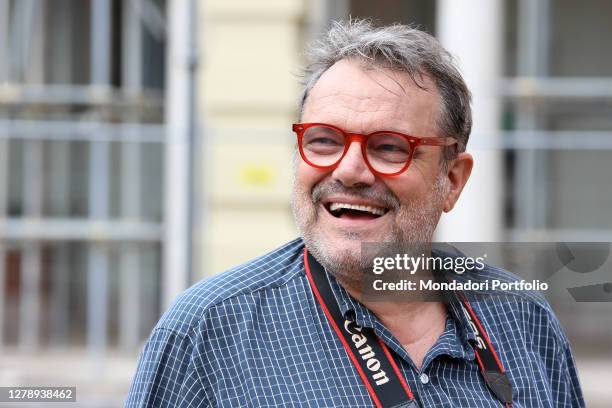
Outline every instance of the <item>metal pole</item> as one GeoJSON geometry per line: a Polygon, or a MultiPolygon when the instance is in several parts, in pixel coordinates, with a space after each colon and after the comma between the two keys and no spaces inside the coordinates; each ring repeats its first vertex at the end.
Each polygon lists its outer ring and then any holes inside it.
{"type": "MultiPolygon", "coordinates": [[[[8,197],[7,193],[8,177],[8,140],[4,140],[0,139],[0,224],[7,216],[7,211],[6,213],[8,197]]],[[[6,252],[5,245],[5,238],[0,233],[0,353],[1,355],[4,344],[4,322],[5,318],[4,314],[5,308],[5,304],[7,297],[5,285],[6,274],[5,273],[6,252]]]]}
{"type": "Polygon", "coordinates": [[[324,25],[327,25],[327,22],[332,19],[338,20],[339,19],[346,19],[350,14],[350,0],[336,0],[332,1],[327,1],[327,18],[324,25]]]}
{"type": "MultiPolygon", "coordinates": [[[[40,259],[41,251],[39,242],[33,241],[25,244],[22,248],[22,256],[23,262],[21,270],[21,301],[19,327],[19,344],[22,349],[29,351],[38,348],[40,317],[40,280],[41,270],[40,259]]],[[[24,213],[31,217],[40,218],[42,207],[42,185],[41,181],[42,173],[42,145],[40,141],[28,141],[24,147],[23,173],[24,183],[24,213]]]]}
{"type": "MultiPolygon", "coordinates": [[[[548,194],[547,182],[548,154],[544,151],[525,150],[516,152],[514,198],[518,226],[527,229],[542,228],[546,220],[546,198],[548,194]]],[[[518,4],[518,46],[517,71],[519,76],[536,78],[545,76],[548,70],[549,58],[549,26],[550,0],[531,1],[527,0],[520,0],[518,4]]],[[[521,130],[534,130],[543,127],[541,115],[536,105],[528,100],[517,105],[517,128],[521,130]]]]}
{"type": "MultiPolygon", "coordinates": [[[[196,153],[201,144],[198,136],[199,125],[198,121],[197,100],[197,95],[196,88],[198,84],[197,75],[199,67],[199,46],[198,40],[199,36],[198,17],[199,10],[197,0],[191,0],[190,7],[190,31],[188,49],[189,47],[189,93],[188,97],[189,115],[188,138],[189,142],[188,171],[188,206],[187,210],[188,242],[187,252],[188,266],[186,273],[187,287],[193,282],[195,274],[194,268],[197,264],[195,254],[194,247],[196,240],[196,226],[201,229],[202,225],[197,223],[203,218],[196,218],[196,200],[200,197],[196,193],[195,185],[196,181],[202,178],[196,178],[196,170],[202,170],[203,167],[196,166],[196,153]]],[[[202,251],[196,251],[201,259],[202,251]]]]}
{"type": "Polygon", "coordinates": [[[0,0],[0,84],[6,84],[9,80],[9,57],[8,59],[9,51],[9,27],[10,22],[9,15],[9,0],[0,0]]]}
{"type": "Polygon", "coordinates": [[[346,19],[350,14],[350,0],[312,0],[307,3],[308,21],[309,25],[307,30],[308,40],[314,39],[321,35],[331,20],[346,19]]]}
{"type": "MultiPolygon", "coordinates": [[[[41,250],[39,241],[27,242],[23,247],[22,254],[23,263],[21,270],[21,300],[19,330],[19,345],[25,352],[38,348],[40,317],[40,306],[41,250]]],[[[27,141],[24,147],[23,173],[24,183],[24,213],[31,217],[40,218],[42,214],[42,142],[38,141],[27,141]]]]}
{"type": "MultiPolygon", "coordinates": [[[[473,0],[462,2],[454,0],[440,0],[437,4],[437,33],[441,42],[458,60],[461,70],[473,96],[473,128],[470,143],[476,145],[480,144],[479,138],[499,138],[499,131],[501,112],[500,98],[497,92],[501,75],[503,19],[503,5],[501,0],[473,0]]],[[[476,150],[468,145],[468,151],[474,155],[474,169],[457,205],[449,214],[443,215],[435,238],[444,241],[497,241],[502,238],[503,228],[503,208],[502,193],[503,189],[502,154],[497,150],[476,150]],[[482,199],[484,193],[488,197],[486,201],[482,199]]]]}
{"type": "MultiPolygon", "coordinates": [[[[21,290],[21,297],[19,329],[19,347],[27,352],[37,349],[39,344],[40,316],[41,246],[39,241],[25,243],[22,249],[21,290]]],[[[44,34],[45,30],[43,17],[45,3],[29,0],[20,4],[24,9],[21,15],[24,19],[22,22],[23,26],[29,27],[30,36],[25,37],[31,42],[22,44],[27,51],[28,58],[24,66],[25,72],[25,82],[36,83],[44,83],[44,34]]],[[[42,183],[43,171],[42,167],[43,155],[43,142],[39,141],[29,141],[24,144],[23,172],[24,176],[24,213],[31,217],[38,218],[42,217],[42,200],[43,188],[42,183]]]]}
{"type": "Polygon", "coordinates": [[[0,238],[0,355],[2,354],[4,346],[4,319],[5,304],[7,297],[6,289],[5,285],[6,273],[5,268],[6,250],[4,246],[3,238],[0,238]]]}
{"type": "Polygon", "coordinates": [[[114,243],[130,241],[139,241],[158,242],[162,236],[162,228],[158,223],[146,221],[134,222],[110,220],[99,221],[88,218],[51,219],[27,218],[21,217],[17,218],[7,218],[0,226],[0,233],[11,240],[76,241],[86,241],[90,243],[114,243]]]}
{"type": "Polygon", "coordinates": [[[23,78],[23,68],[25,65],[25,53],[27,48],[23,44],[29,44],[29,31],[24,31],[24,27],[30,28],[28,24],[24,24],[26,10],[30,3],[26,0],[19,2],[14,2],[12,7],[10,29],[10,50],[11,58],[7,60],[9,67],[8,77],[10,82],[20,82],[23,78]]]}
{"type": "MultiPolygon", "coordinates": [[[[69,244],[65,242],[59,242],[52,246],[52,255],[50,313],[50,343],[56,346],[67,346],[68,338],[70,315],[70,277],[69,244]]],[[[71,62],[73,57],[71,48],[64,46],[71,41],[72,19],[72,10],[68,0],[62,0],[57,6],[50,9],[56,34],[53,39],[51,47],[54,57],[51,61],[52,82],[56,83],[69,84],[72,79],[72,67],[71,62]]],[[[70,171],[71,157],[69,153],[69,142],[62,140],[52,140],[50,144],[50,177],[49,182],[51,187],[49,191],[51,217],[69,217],[70,171]]]]}
{"type": "Polygon", "coordinates": [[[0,124],[5,126],[0,127],[0,139],[28,140],[70,141],[75,142],[79,141],[106,142],[116,141],[118,142],[163,143],[165,127],[160,124],[132,124],[126,123],[120,124],[98,121],[90,121],[74,122],[54,120],[7,120],[0,118],[0,124]]]}
{"type": "MultiPolygon", "coordinates": [[[[9,20],[9,0],[0,0],[0,84],[8,82],[8,75],[9,71],[8,62],[8,48],[9,20]]],[[[8,155],[9,141],[0,137],[0,222],[7,217],[7,204],[8,198],[7,194],[8,178],[8,155]]],[[[5,304],[7,297],[5,285],[6,274],[5,267],[6,258],[5,237],[0,235],[0,355],[4,345],[4,336],[5,304]]]]}
{"type": "MultiPolygon", "coordinates": [[[[101,375],[103,371],[104,353],[107,346],[108,274],[108,247],[103,243],[90,243],[87,266],[88,270],[87,325],[87,337],[88,347],[94,361],[94,371],[95,375],[101,375]]],[[[110,52],[111,4],[110,0],[92,0],[91,17],[91,85],[99,87],[108,87],[110,83],[110,52]]],[[[89,215],[92,220],[103,220],[108,219],[109,213],[109,144],[105,142],[91,142],[90,146],[89,181],[89,215]]]]}
{"type": "Polygon", "coordinates": [[[74,57],[72,47],[66,46],[72,42],[73,28],[73,15],[75,12],[73,8],[72,0],[55,0],[55,7],[51,7],[49,10],[52,15],[53,23],[53,34],[51,48],[53,57],[48,61],[52,72],[52,81],[53,85],[60,84],[64,86],[71,84],[73,75],[73,67],[72,62],[74,57]]]}
{"type": "Polygon", "coordinates": [[[189,222],[189,201],[191,185],[190,164],[190,142],[193,132],[193,94],[190,93],[196,85],[193,80],[194,74],[194,53],[192,36],[196,35],[192,17],[196,14],[196,4],[194,0],[189,0],[188,7],[181,0],[169,0],[167,7],[169,34],[168,39],[166,111],[167,137],[165,155],[165,225],[163,275],[163,304],[166,308],[180,292],[188,285],[191,266],[191,254],[192,238],[189,222]]]}
{"type": "MultiPolygon", "coordinates": [[[[139,330],[141,319],[141,311],[140,307],[141,293],[140,275],[141,271],[141,252],[139,243],[127,243],[121,246],[119,270],[121,286],[120,291],[120,320],[119,343],[122,349],[129,350],[137,347],[139,339],[139,330]]],[[[132,96],[140,96],[142,89],[142,25],[140,19],[142,4],[142,0],[124,2],[123,41],[123,87],[125,92],[132,96]]],[[[124,219],[134,221],[141,220],[141,145],[137,142],[126,142],[121,145],[121,215],[124,219]]],[[[124,121],[137,123],[140,121],[139,112],[128,112],[124,121]]],[[[140,129],[136,127],[133,132],[139,133],[140,129]]]]}
{"type": "MultiPolygon", "coordinates": [[[[50,312],[50,343],[57,345],[63,345],[67,344],[70,310],[69,305],[70,293],[69,289],[70,279],[68,243],[64,242],[59,242],[52,246],[52,268],[50,312]]],[[[52,217],[67,217],[69,212],[69,197],[70,159],[67,141],[53,141],[49,147],[51,160],[50,165],[50,209],[52,217]]]]}

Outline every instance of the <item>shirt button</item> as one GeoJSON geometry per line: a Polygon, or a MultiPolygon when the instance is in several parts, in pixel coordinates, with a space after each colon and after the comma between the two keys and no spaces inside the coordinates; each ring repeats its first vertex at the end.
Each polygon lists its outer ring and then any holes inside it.
{"type": "Polygon", "coordinates": [[[423,373],[420,376],[420,380],[422,383],[423,384],[428,384],[429,380],[429,378],[427,374],[423,373]]]}

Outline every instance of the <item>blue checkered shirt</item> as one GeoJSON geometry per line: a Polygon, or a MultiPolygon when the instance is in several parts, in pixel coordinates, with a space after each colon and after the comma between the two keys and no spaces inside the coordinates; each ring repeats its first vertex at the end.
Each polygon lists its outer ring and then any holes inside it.
{"type": "MultiPolygon", "coordinates": [[[[304,269],[302,239],[297,239],[260,258],[198,283],[179,296],[154,329],[144,348],[126,402],[126,407],[372,407],[373,403],[354,366],[312,294],[304,269]]],[[[471,303],[504,364],[514,389],[514,407],[583,407],[584,403],[568,341],[548,304],[536,295],[512,302],[481,301],[471,303]]],[[[396,355],[399,368],[422,407],[502,407],[501,403],[484,384],[470,341],[473,336],[462,313],[451,305],[443,334],[425,356],[421,369],[417,369],[400,343],[370,311],[354,299],[330,276],[333,290],[342,312],[363,327],[371,327],[396,355]]],[[[508,279],[507,272],[489,267],[477,273],[488,274],[494,279],[508,279]]]]}

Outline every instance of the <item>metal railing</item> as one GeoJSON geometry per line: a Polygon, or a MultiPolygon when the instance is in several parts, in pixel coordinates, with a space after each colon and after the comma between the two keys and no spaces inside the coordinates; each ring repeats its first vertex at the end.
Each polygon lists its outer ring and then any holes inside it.
{"type": "Polygon", "coordinates": [[[159,289],[163,235],[163,153],[166,129],[163,120],[164,99],[160,90],[146,88],[143,76],[144,37],[143,9],[150,23],[158,21],[150,3],[144,0],[115,3],[108,0],[98,0],[60,8],[71,12],[57,13],[50,1],[0,1],[0,35],[0,280],[0,348],[8,343],[28,352],[44,347],[45,338],[50,345],[66,347],[73,343],[86,345],[91,355],[101,357],[112,341],[125,350],[135,350],[158,317],[161,304],[159,289]],[[75,20],[88,16],[89,42],[73,53],[56,39],[72,39],[76,33],[75,20]],[[80,74],[90,78],[84,83],[73,82],[81,60],[89,60],[89,68],[80,74]],[[117,53],[112,43],[112,30],[119,30],[121,55],[117,53]],[[120,83],[113,81],[113,61],[120,60],[120,83]],[[44,56],[57,51],[53,59],[44,56]],[[112,11],[118,3],[123,9],[112,11]]]}

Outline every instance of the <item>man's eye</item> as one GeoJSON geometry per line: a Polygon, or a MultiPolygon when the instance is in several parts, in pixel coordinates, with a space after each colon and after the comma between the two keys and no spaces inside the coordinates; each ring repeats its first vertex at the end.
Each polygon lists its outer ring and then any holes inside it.
{"type": "Polygon", "coordinates": [[[318,137],[309,141],[308,144],[313,145],[327,145],[334,146],[339,145],[338,141],[334,139],[325,137],[318,137]]]}
{"type": "Polygon", "coordinates": [[[399,144],[391,143],[381,143],[374,146],[371,146],[372,150],[377,154],[384,155],[405,155],[409,153],[409,146],[399,144]]]}
{"type": "Polygon", "coordinates": [[[378,146],[375,149],[381,152],[405,152],[405,149],[401,146],[390,144],[382,144],[378,146]]]}

